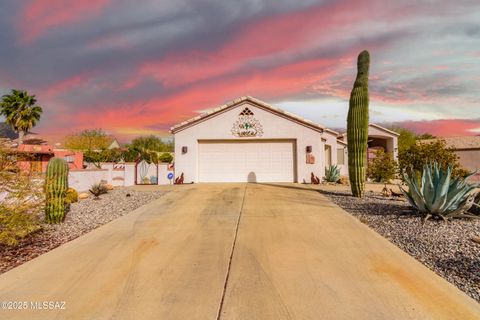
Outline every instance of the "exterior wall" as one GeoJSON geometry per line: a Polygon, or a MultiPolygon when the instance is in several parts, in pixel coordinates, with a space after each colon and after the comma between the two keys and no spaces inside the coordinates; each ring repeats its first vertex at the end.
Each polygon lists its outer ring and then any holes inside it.
{"type": "Polygon", "coordinates": [[[473,172],[478,171],[475,175],[470,178],[471,181],[480,181],[480,149],[470,149],[466,150],[455,150],[455,152],[459,158],[459,161],[462,166],[466,169],[473,172]]]}
{"type": "Polygon", "coordinates": [[[87,191],[93,184],[101,182],[103,180],[108,182],[109,171],[106,169],[84,169],[82,170],[70,170],[68,179],[69,187],[73,188],[80,192],[87,191]]]}
{"type": "Polygon", "coordinates": [[[158,184],[161,185],[165,185],[173,183],[173,178],[171,181],[168,179],[168,175],[169,173],[173,173],[173,169],[170,169],[168,163],[161,163],[159,164],[158,165],[158,184]]]}
{"type": "MultiPolygon", "coordinates": [[[[344,160],[343,165],[337,163],[337,165],[340,170],[340,174],[343,176],[348,176],[349,172],[348,171],[348,154],[347,145],[345,145],[341,143],[337,143],[337,150],[340,149],[341,149],[344,155],[344,160]]],[[[338,163],[338,159],[337,157],[337,161],[338,163]]]]}
{"type": "Polygon", "coordinates": [[[73,151],[62,149],[53,149],[54,155],[54,157],[63,158],[66,160],[68,160],[65,158],[69,157],[73,158],[73,162],[67,161],[70,169],[83,169],[83,153],[81,152],[73,151]]]}
{"type": "MultiPolygon", "coordinates": [[[[345,167],[347,168],[347,175],[348,173],[348,164],[346,165],[338,165],[337,153],[337,149],[339,148],[343,148],[343,145],[338,143],[337,138],[337,134],[336,134],[332,132],[326,131],[322,134],[321,138],[325,140],[323,144],[328,145],[331,147],[331,164],[333,165],[337,165],[340,169],[341,174],[344,175],[345,167]]],[[[324,161],[324,170],[322,176],[324,176],[326,167],[324,161]]]]}
{"type": "Polygon", "coordinates": [[[297,170],[296,174],[298,182],[310,182],[310,176],[311,172],[320,177],[324,176],[324,158],[323,160],[324,147],[321,137],[321,133],[303,125],[281,117],[270,112],[262,109],[245,101],[235,107],[178,132],[175,135],[175,176],[178,177],[183,171],[185,183],[194,182],[198,182],[198,140],[246,140],[277,139],[296,139],[296,156],[297,170]],[[258,120],[263,128],[263,136],[251,138],[239,137],[234,136],[231,132],[232,126],[238,119],[238,114],[247,106],[254,114],[254,118],[258,120]],[[315,164],[306,164],[306,146],[312,146],[312,153],[315,158],[315,164]],[[187,154],[182,154],[182,147],[188,147],[187,154]]]}
{"type": "Polygon", "coordinates": [[[135,164],[134,162],[124,163],[124,186],[131,186],[135,185],[135,164]]]}

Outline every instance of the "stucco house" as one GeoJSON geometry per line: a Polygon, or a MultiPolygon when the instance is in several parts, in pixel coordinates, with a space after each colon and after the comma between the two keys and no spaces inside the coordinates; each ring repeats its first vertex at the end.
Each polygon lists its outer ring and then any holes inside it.
{"type": "MultiPolygon", "coordinates": [[[[170,128],[175,138],[175,177],[184,173],[184,183],[196,182],[289,182],[310,183],[312,173],[319,178],[324,176],[326,166],[337,164],[343,175],[348,175],[348,166],[346,137],[322,125],[285,111],[252,97],[241,97],[170,128]]],[[[371,127],[372,138],[384,139],[377,142],[396,155],[397,135],[379,126],[375,125],[371,127]]]]}
{"type": "Polygon", "coordinates": [[[24,155],[17,162],[19,167],[23,170],[34,173],[46,172],[47,166],[50,159],[54,157],[63,158],[67,163],[70,169],[83,169],[83,153],[81,152],[55,148],[49,145],[36,145],[22,144],[17,147],[19,148],[12,149],[15,154],[24,155]]]}

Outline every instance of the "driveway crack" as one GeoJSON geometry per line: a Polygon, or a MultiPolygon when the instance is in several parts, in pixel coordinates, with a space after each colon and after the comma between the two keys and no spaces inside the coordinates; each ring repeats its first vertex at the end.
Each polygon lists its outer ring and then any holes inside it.
{"type": "Polygon", "coordinates": [[[241,217],[242,215],[245,202],[247,188],[248,186],[248,182],[245,186],[244,193],[240,210],[237,220],[236,225],[234,237],[230,254],[227,271],[222,292],[221,299],[217,313],[216,320],[220,320],[221,319],[221,315],[223,308],[225,297],[229,279],[231,267],[234,253],[238,234],[241,217]]]}

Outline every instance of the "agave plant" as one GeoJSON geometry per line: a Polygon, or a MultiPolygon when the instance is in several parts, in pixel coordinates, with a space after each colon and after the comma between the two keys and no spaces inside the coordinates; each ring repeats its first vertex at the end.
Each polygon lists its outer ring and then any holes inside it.
{"type": "Polygon", "coordinates": [[[335,183],[339,181],[340,179],[340,169],[336,166],[338,165],[331,165],[330,167],[326,167],[325,170],[325,180],[328,182],[333,182],[335,183]]]}
{"type": "Polygon", "coordinates": [[[448,167],[446,170],[440,167],[438,163],[434,162],[433,164],[424,164],[423,171],[421,178],[413,169],[410,174],[405,174],[404,178],[409,190],[405,191],[402,187],[399,187],[411,205],[421,213],[425,215],[425,221],[432,217],[439,218],[443,220],[460,217],[469,217],[474,218],[477,216],[465,214],[466,211],[472,206],[474,198],[477,193],[476,189],[478,185],[468,183],[467,178],[452,178],[452,167],[448,167]]]}

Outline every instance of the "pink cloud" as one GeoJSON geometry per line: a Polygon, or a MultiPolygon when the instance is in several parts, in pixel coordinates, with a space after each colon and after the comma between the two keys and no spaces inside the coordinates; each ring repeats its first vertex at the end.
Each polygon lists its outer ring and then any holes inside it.
{"type": "Polygon", "coordinates": [[[432,134],[439,137],[455,136],[459,136],[474,135],[479,133],[480,127],[480,119],[474,119],[470,120],[462,119],[441,119],[443,120],[421,121],[405,121],[398,124],[404,127],[409,129],[419,134],[428,133],[432,134]]]}
{"type": "MultiPolygon", "coordinates": [[[[266,18],[249,23],[240,29],[226,42],[220,48],[211,48],[203,51],[195,50],[173,53],[159,61],[148,61],[141,65],[135,78],[127,80],[124,85],[124,89],[130,89],[136,86],[146,77],[152,77],[167,87],[176,87],[230,74],[257,64],[265,64],[264,60],[279,61],[285,56],[308,52],[319,48],[329,39],[337,36],[341,33],[349,32],[347,26],[364,19],[364,13],[369,12],[369,2],[365,0],[348,0],[326,5],[320,5],[297,11],[266,18]],[[355,14],[345,15],[345,10],[349,10],[355,14]],[[330,32],[333,28],[337,29],[335,33],[330,32]]],[[[381,9],[376,14],[381,16],[381,9]]],[[[338,59],[333,63],[338,64],[340,60],[338,59]]]]}
{"type": "Polygon", "coordinates": [[[77,75],[62,80],[48,87],[46,91],[46,96],[49,97],[53,97],[68,91],[86,82],[88,77],[89,77],[89,74],[85,73],[77,75]]]}
{"type": "Polygon", "coordinates": [[[48,30],[53,28],[78,22],[89,19],[93,16],[101,14],[111,1],[107,0],[97,0],[93,1],[85,0],[74,0],[70,1],[58,0],[32,0],[23,7],[19,17],[17,26],[21,34],[21,42],[25,44],[29,44],[44,34],[48,30]]]}

